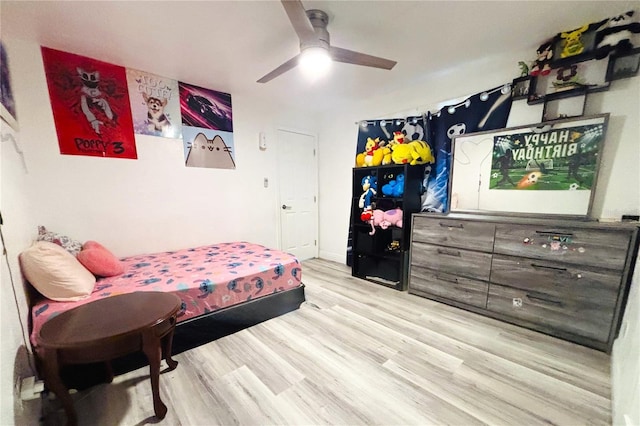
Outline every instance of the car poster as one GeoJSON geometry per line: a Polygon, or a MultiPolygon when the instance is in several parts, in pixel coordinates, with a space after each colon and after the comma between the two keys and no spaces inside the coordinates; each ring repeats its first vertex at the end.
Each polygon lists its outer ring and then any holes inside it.
{"type": "Polygon", "coordinates": [[[50,98],[61,154],[137,159],[137,154],[126,79],[125,68],[93,59],[44,47],[41,47],[50,98]]]}
{"type": "Polygon", "coordinates": [[[183,125],[227,132],[233,132],[231,94],[220,92],[180,82],[179,84],[180,94],[180,102],[183,125]]]}
{"type": "Polygon", "coordinates": [[[126,72],[134,127],[134,133],[139,134],[175,138],[181,138],[181,124],[178,82],[175,80],[159,76],[146,72],[127,68],[126,72]]]}
{"type": "Polygon", "coordinates": [[[235,157],[232,120],[231,95],[213,90],[203,88],[185,83],[179,81],[180,101],[182,120],[182,132],[186,167],[235,169],[235,157]]]}

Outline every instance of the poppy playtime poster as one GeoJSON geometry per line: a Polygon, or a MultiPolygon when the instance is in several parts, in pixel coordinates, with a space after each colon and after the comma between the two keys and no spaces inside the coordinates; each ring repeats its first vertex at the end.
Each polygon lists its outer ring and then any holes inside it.
{"type": "Polygon", "coordinates": [[[137,159],[137,155],[130,106],[125,68],[93,59],[44,47],[41,47],[43,60],[58,139],[61,154],[137,159]]]}

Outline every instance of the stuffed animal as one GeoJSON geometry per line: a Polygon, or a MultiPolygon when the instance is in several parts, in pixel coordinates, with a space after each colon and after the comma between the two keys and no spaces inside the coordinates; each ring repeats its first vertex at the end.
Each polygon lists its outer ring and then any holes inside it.
{"type": "Polygon", "coordinates": [[[518,65],[520,68],[520,77],[526,77],[528,74],[529,76],[529,67],[524,61],[520,61],[519,60],[518,65]]]}
{"type": "Polygon", "coordinates": [[[381,165],[387,165],[392,163],[391,150],[387,142],[383,141],[379,141],[379,149],[382,153],[383,154],[382,161],[381,165]]]}
{"type": "MultiPolygon", "coordinates": [[[[356,167],[365,167],[375,165],[380,165],[381,161],[377,164],[373,164],[374,160],[374,151],[378,150],[379,142],[379,138],[373,139],[367,137],[367,141],[365,145],[365,151],[356,155],[356,167]]],[[[379,155],[376,155],[376,160],[378,160],[379,155]]]]}
{"type": "Polygon", "coordinates": [[[369,221],[372,229],[368,234],[374,236],[376,231],[375,227],[379,225],[382,229],[386,229],[392,226],[402,227],[403,223],[402,217],[403,213],[400,208],[396,208],[391,210],[385,211],[378,209],[373,210],[371,213],[371,218],[369,221]]]}
{"type": "Polygon", "coordinates": [[[403,132],[399,132],[397,130],[394,134],[393,140],[389,142],[389,144],[391,147],[391,149],[394,145],[401,144],[405,143],[405,136],[403,132]]]}
{"type": "Polygon", "coordinates": [[[392,159],[395,164],[405,164],[416,165],[420,164],[433,163],[434,161],[429,145],[423,141],[413,141],[411,142],[392,146],[392,159]]]}
{"type": "Polygon", "coordinates": [[[359,207],[364,209],[371,206],[371,200],[377,193],[377,178],[374,176],[364,176],[361,181],[363,192],[359,199],[359,207]]]}
{"type": "Polygon", "coordinates": [[[364,165],[365,167],[370,166],[379,166],[382,162],[384,155],[383,151],[379,149],[379,138],[374,139],[368,138],[365,148],[364,165]]]}
{"type": "Polygon", "coordinates": [[[400,248],[400,244],[399,240],[392,240],[387,247],[387,251],[391,251],[390,252],[399,250],[400,248]]]}
{"type": "Polygon", "coordinates": [[[383,195],[391,197],[402,197],[404,190],[404,174],[399,174],[395,180],[391,180],[381,188],[383,195]]]}
{"type": "Polygon", "coordinates": [[[560,34],[560,37],[565,40],[563,45],[563,49],[560,55],[563,59],[564,58],[581,54],[584,50],[584,45],[581,38],[582,34],[590,28],[589,24],[586,24],[581,27],[572,31],[568,32],[564,32],[560,34]]]}
{"type": "Polygon", "coordinates": [[[552,51],[553,44],[552,40],[549,40],[540,45],[536,52],[537,58],[532,65],[530,72],[530,76],[544,75],[542,76],[550,74],[551,69],[549,64],[553,56],[553,49],[552,51]]]}
{"type": "Polygon", "coordinates": [[[369,223],[369,222],[372,218],[372,210],[370,206],[367,206],[362,212],[360,217],[363,222],[369,223]]]}
{"type": "Polygon", "coordinates": [[[385,211],[384,214],[383,219],[380,225],[382,229],[386,229],[391,226],[395,226],[401,228],[402,228],[403,224],[403,211],[399,207],[394,209],[385,211]]]}
{"type": "Polygon", "coordinates": [[[596,59],[604,59],[608,54],[615,50],[618,53],[632,49],[633,45],[631,41],[633,34],[640,33],[640,23],[633,21],[634,11],[630,11],[625,14],[610,18],[598,29],[595,40],[596,46],[596,59]]]}

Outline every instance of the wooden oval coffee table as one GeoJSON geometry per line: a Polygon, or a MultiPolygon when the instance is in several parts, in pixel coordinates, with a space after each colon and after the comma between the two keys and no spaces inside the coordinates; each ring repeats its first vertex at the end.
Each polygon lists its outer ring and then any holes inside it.
{"type": "MultiPolygon", "coordinates": [[[[163,420],[168,409],[159,397],[159,376],[160,364],[163,353],[170,370],[175,369],[178,363],[171,358],[171,350],[177,315],[181,302],[177,296],[171,293],[153,292],[134,292],[110,297],[82,305],[52,318],[43,325],[37,337],[37,353],[42,362],[45,386],[56,394],[61,401],[67,416],[68,425],[77,425],[77,418],[71,398],[59,375],[62,365],[105,362],[124,355],[141,350],[149,361],[154,410],[156,417],[163,420]]],[[[109,382],[114,377],[110,369],[109,382]]]]}

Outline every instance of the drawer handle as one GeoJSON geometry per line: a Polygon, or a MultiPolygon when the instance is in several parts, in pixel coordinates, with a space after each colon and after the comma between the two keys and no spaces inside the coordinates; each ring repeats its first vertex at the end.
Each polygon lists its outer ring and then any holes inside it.
{"type": "Polygon", "coordinates": [[[463,229],[464,227],[462,223],[454,225],[443,223],[441,222],[439,223],[440,227],[455,228],[463,229]]]}
{"type": "Polygon", "coordinates": [[[527,294],[526,296],[529,300],[533,301],[537,301],[550,304],[555,306],[559,306],[562,307],[563,303],[559,301],[553,300],[548,299],[536,296],[534,296],[527,294]]]}
{"type": "Polygon", "coordinates": [[[537,268],[553,270],[559,272],[567,272],[567,268],[558,267],[546,266],[533,263],[530,265],[534,268],[537,268]]]}
{"type": "Polygon", "coordinates": [[[441,249],[437,249],[437,253],[443,255],[451,256],[456,257],[461,257],[461,255],[460,251],[450,251],[441,249]]]}
{"type": "Polygon", "coordinates": [[[556,236],[554,235],[571,237],[575,234],[571,233],[555,231],[536,231],[535,233],[541,235],[543,235],[556,236]]]}
{"type": "Polygon", "coordinates": [[[438,280],[448,282],[455,284],[458,284],[458,280],[457,278],[453,278],[443,277],[436,274],[435,278],[438,280]]]}

